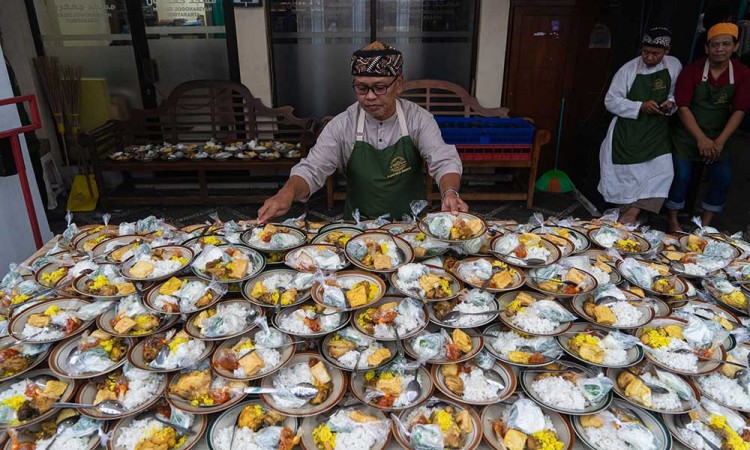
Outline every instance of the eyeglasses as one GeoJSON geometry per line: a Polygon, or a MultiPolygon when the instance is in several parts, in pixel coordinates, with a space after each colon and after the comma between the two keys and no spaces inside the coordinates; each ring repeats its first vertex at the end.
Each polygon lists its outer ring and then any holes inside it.
{"type": "Polygon", "coordinates": [[[395,77],[393,81],[387,85],[383,85],[381,84],[373,86],[369,86],[360,84],[352,84],[353,89],[356,94],[364,96],[368,94],[370,90],[376,95],[380,96],[385,94],[390,86],[392,86],[399,77],[395,77]]]}

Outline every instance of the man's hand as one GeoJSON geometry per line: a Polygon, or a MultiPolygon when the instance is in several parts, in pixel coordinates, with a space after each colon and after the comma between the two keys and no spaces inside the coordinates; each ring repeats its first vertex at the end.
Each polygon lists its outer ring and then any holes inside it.
{"type": "Polygon", "coordinates": [[[455,194],[453,192],[449,192],[442,200],[441,205],[441,210],[444,212],[450,211],[452,214],[456,215],[460,212],[468,212],[468,205],[455,194]]]}
{"type": "Polygon", "coordinates": [[[653,100],[649,100],[642,103],[639,110],[645,114],[652,115],[657,115],[662,113],[658,104],[653,100]]]}
{"type": "Polygon", "coordinates": [[[719,138],[717,138],[717,139],[713,141],[714,145],[713,151],[709,162],[712,163],[719,159],[724,147],[725,143],[724,141],[719,138]]]}
{"type": "Polygon", "coordinates": [[[668,114],[674,109],[675,103],[671,101],[667,100],[659,105],[661,113],[664,114],[668,114]]]}
{"type": "Polygon", "coordinates": [[[706,163],[711,162],[715,149],[714,147],[715,145],[714,141],[706,137],[702,137],[704,138],[697,140],[698,149],[701,156],[706,163]]]}
{"type": "Polygon", "coordinates": [[[275,195],[267,199],[259,210],[257,222],[259,224],[263,224],[272,219],[286,214],[290,209],[293,202],[293,194],[288,194],[282,190],[275,195]]]}

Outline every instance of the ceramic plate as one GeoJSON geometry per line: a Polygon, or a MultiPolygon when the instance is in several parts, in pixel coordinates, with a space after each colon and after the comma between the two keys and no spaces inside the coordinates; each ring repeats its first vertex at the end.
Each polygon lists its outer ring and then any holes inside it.
{"type": "Polygon", "coordinates": [[[237,279],[232,278],[223,280],[217,279],[210,274],[203,271],[197,268],[193,265],[191,267],[192,271],[199,277],[205,280],[210,281],[215,280],[220,283],[239,283],[254,277],[264,269],[266,262],[262,254],[256,250],[240,245],[229,244],[225,245],[220,245],[215,247],[223,250],[226,256],[226,250],[231,248],[239,251],[248,257],[250,262],[250,266],[245,276],[237,279]]]}
{"type": "MultiPolygon", "coordinates": [[[[119,419],[132,416],[151,407],[161,399],[162,395],[165,391],[168,383],[168,378],[166,374],[155,374],[154,372],[153,376],[157,377],[153,396],[146,399],[143,403],[134,406],[128,411],[122,414],[116,415],[108,415],[101,412],[94,408],[76,408],[83,415],[94,419],[105,420],[110,420],[119,419]]],[[[106,379],[107,375],[90,379],[77,393],[76,402],[84,404],[93,404],[96,398],[98,390],[97,385],[106,379]]]]}
{"type": "Polygon", "coordinates": [[[631,305],[637,309],[641,314],[640,318],[635,324],[628,326],[619,325],[616,323],[611,325],[607,324],[598,323],[595,316],[587,313],[585,305],[589,299],[593,300],[594,296],[592,293],[580,294],[574,297],[570,304],[571,307],[576,314],[582,318],[592,323],[605,328],[614,329],[636,329],[649,323],[655,316],[655,311],[649,305],[651,299],[647,302],[640,301],[641,299],[628,291],[621,291],[628,299],[632,300],[631,305]]]}
{"type": "MultiPolygon", "coordinates": [[[[658,442],[659,446],[651,447],[655,450],[668,450],[672,449],[672,438],[664,422],[654,414],[645,411],[639,408],[635,408],[627,403],[619,399],[614,399],[608,411],[621,411],[630,416],[635,418],[643,425],[650,430],[658,442]]],[[[608,445],[604,446],[597,446],[588,439],[585,429],[581,423],[581,418],[577,416],[572,416],[571,420],[573,428],[581,441],[589,447],[595,450],[612,450],[612,446],[608,445]]]]}
{"type": "MultiPolygon", "coordinates": [[[[472,346],[471,350],[467,353],[463,353],[460,357],[454,360],[448,360],[445,356],[432,358],[424,362],[431,364],[442,364],[461,363],[470,360],[480,352],[484,345],[483,337],[477,334],[476,330],[466,328],[461,330],[471,338],[472,346]]],[[[409,339],[404,341],[404,350],[409,357],[416,360],[420,359],[418,354],[413,350],[412,345],[418,337],[424,334],[430,333],[434,334],[439,332],[441,328],[431,323],[427,328],[420,333],[409,339]]]]}
{"type": "Polygon", "coordinates": [[[570,347],[570,342],[576,335],[572,332],[588,332],[593,331],[598,332],[595,337],[602,339],[610,332],[605,328],[585,323],[574,323],[570,329],[568,330],[570,334],[556,336],[555,338],[565,352],[582,363],[602,367],[629,367],[639,362],[644,357],[642,348],[637,344],[626,351],[625,361],[620,363],[606,364],[605,362],[597,363],[588,360],[584,358],[576,351],[570,347]]]}
{"type": "MultiPolygon", "coordinates": [[[[396,341],[395,333],[390,337],[376,336],[374,330],[375,325],[370,324],[373,328],[369,331],[367,324],[362,318],[371,308],[376,309],[382,305],[388,303],[394,303],[399,304],[407,299],[405,297],[395,296],[385,296],[379,301],[374,303],[368,308],[361,309],[353,313],[353,317],[352,324],[356,329],[364,334],[382,341],[396,341]]],[[[429,317],[428,306],[422,302],[419,302],[422,309],[421,321],[418,318],[416,327],[403,333],[399,333],[400,339],[406,339],[417,334],[427,326],[429,317]]],[[[413,299],[411,301],[419,301],[413,299]]]]}
{"type": "MultiPolygon", "coordinates": [[[[242,411],[246,407],[260,406],[265,411],[269,411],[268,407],[258,400],[254,400],[247,400],[233,406],[220,414],[211,424],[208,429],[206,441],[210,450],[226,450],[225,447],[219,447],[218,434],[227,428],[236,426],[237,422],[242,411]]],[[[280,426],[287,427],[292,431],[292,434],[296,434],[298,427],[298,418],[285,416],[280,426]]]]}
{"type": "Polygon", "coordinates": [[[551,242],[542,238],[540,242],[550,253],[547,257],[545,262],[541,264],[531,264],[513,254],[504,254],[498,251],[499,243],[503,236],[501,235],[494,238],[491,243],[492,254],[499,259],[504,261],[509,264],[521,267],[528,268],[546,266],[550,265],[558,261],[562,258],[562,254],[557,246],[556,246],[551,242]]]}
{"type": "Polygon", "coordinates": [[[293,236],[295,240],[294,242],[283,246],[274,246],[269,243],[260,243],[251,239],[253,232],[261,226],[243,232],[241,238],[243,242],[249,247],[262,252],[282,252],[304,245],[307,241],[307,236],[304,230],[277,223],[274,224],[268,224],[280,228],[286,228],[289,234],[293,236]]]}
{"type": "MultiPolygon", "coordinates": [[[[485,257],[471,257],[462,260],[452,267],[451,271],[462,282],[473,287],[481,288],[486,280],[480,280],[475,277],[468,277],[464,276],[471,264],[479,260],[485,260],[492,264],[496,262],[503,264],[505,263],[493,258],[485,257]]],[[[497,293],[510,291],[520,288],[524,283],[526,278],[524,272],[511,266],[505,266],[513,272],[511,284],[502,288],[496,288],[489,285],[484,289],[488,292],[497,293]]]]}
{"type": "Polygon", "coordinates": [[[485,334],[505,333],[509,332],[514,333],[515,336],[508,340],[503,340],[493,346],[494,341],[497,340],[485,336],[485,350],[500,360],[512,366],[533,368],[546,366],[564,354],[554,337],[550,336],[531,336],[529,340],[523,340],[518,331],[515,330],[502,323],[497,323],[487,327],[484,331],[485,334]],[[558,354],[557,358],[545,357],[544,362],[538,363],[531,363],[515,362],[510,359],[508,352],[518,350],[525,345],[530,346],[530,344],[537,346],[541,344],[547,345],[551,348],[557,349],[558,354]],[[508,351],[505,354],[498,350],[498,347],[508,351]]]}
{"type": "MultiPolygon", "coordinates": [[[[345,254],[351,263],[363,270],[376,273],[387,273],[396,271],[400,267],[413,261],[414,259],[414,251],[406,241],[400,237],[392,235],[386,231],[369,231],[353,237],[347,242],[344,248],[345,254]],[[390,245],[395,244],[403,253],[403,257],[399,257],[399,262],[386,269],[375,269],[374,265],[370,266],[364,263],[352,253],[353,249],[356,245],[363,245],[371,239],[375,244],[375,248],[379,248],[383,245],[390,245]]],[[[366,251],[370,254],[370,249],[366,251]]]]}
{"type": "MultiPolygon", "coordinates": [[[[198,444],[202,437],[207,426],[208,418],[202,415],[196,415],[191,430],[196,434],[187,435],[186,439],[179,448],[179,450],[189,450],[198,444]]],[[[122,419],[115,424],[112,433],[112,438],[107,444],[107,450],[127,450],[126,446],[116,446],[119,437],[127,430],[129,426],[137,417],[131,416],[122,419]]]]}
{"type": "MultiPolygon", "coordinates": [[[[531,387],[536,376],[541,375],[540,371],[544,372],[544,369],[533,369],[524,371],[519,374],[519,382],[524,392],[535,402],[539,405],[560,413],[574,415],[588,415],[606,409],[612,401],[613,395],[611,391],[601,400],[595,404],[587,404],[584,409],[578,410],[567,409],[546,403],[538,393],[531,387]]],[[[578,364],[566,362],[563,370],[575,369],[579,372],[583,372],[582,378],[587,378],[596,377],[595,373],[578,364]]]]}
{"type": "Polygon", "coordinates": [[[399,274],[398,271],[390,274],[389,279],[391,285],[396,291],[405,296],[415,298],[427,302],[447,301],[458,296],[461,290],[461,284],[455,276],[444,268],[427,264],[421,264],[426,267],[427,267],[430,274],[437,275],[447,278],[450,282],[450,295],[440,298],[427,298],[415,289],[405,289],[399,278],[399,274]]]}
{"type": "Polygon", "coordinates": [[[327,313],[338,314],[339,320],[338,325],[329,327],[317,332],[304,333],[300,332],[302,330],[288,329],[284,328],[282,325],[286,318],[291,316],[298,310],[304,307],[313,307],[318,306],[311,302],[307,302],[298,306],[284,309],[273,317],[273,324],[278,330],[288,334],[304,338],[312,338],[323,337],[330,333],[338,330],[346,326],[349,321],[351,312],[345,311],[336,312],[336,310],[329,309],[323,313],[327,313]]]}
{"type": "MultiPolygon", "coordinates": [[[[359,270],[337,272],[334,276],[336,281],[339,285],[350,286],[354,284],[366,281],[377,286],[377,290],[372,299],[365,304],[353,306],[347,298],[347,307],[341,307],[326,302],[325,291],[324,286],[317,282],[314,283],[311,290],[312,298],[316,303],[327,308],[344,311],[350,311],[365,308],[378,301],[385,295],[386,289],[386,284],[381,278],[371,273],[359,270]]],[[[349,290],[343,291],[346,296],[349,290]]]]}
{"type": "MultiPolygon", "coordinates": [[[[617,379],[620,374],[626,371],[626,369],[618,368],[611,368],[606,370],[606,376],[613,382],[613,391],[619,395],[624,401],[638,407],[654,412],[666,414],[676,414],[685,413],[694,409],[690,401],[681,400],[679,409],[669,410],[660,409],[654,406],[647,407],[639,402],[625,395],[625,390],[620,388],[617,382],[617,379]]],[[[696,401],[699,402],[701,397],[700,392],[692,381],[686,377],[679,377],[688,384],[694,395],[696,401]]],[[[652,373],[652,375],[657,376],[652,373]]]]}
{"type": "MultiPolygon", "coordinates": [[[[40,383],[46,383],[46,380],[53,380],[67,383],[66,388],[57,401],[62,402],[68,402],[72,398],[77,387],[75,380],[58,376],[49,369],[41,369],[28,372],[24,375],[23,379],[12,379],[0,384],[0,393],[4,393],[13,385],[19,383],[24,383],[24,380],[40,383]]],[[[12,428],[24,428],[34,424],[43,422],[49,418],[54,416],[59,412],[58,409],[52,408],[47,411],[32,419],[17,424],[13,424],[6,422],[0,422],[0,430],[12,428]]]]}
{"type": "Polygon", "coordinates": [[[127,360],[126,356],[127,350],[134,345],[134,340],[130,338],[123,338],[123,342],[126,347],[118,361],[113,362],[111,366],[102,371],[78,373],[72,373],[73,370],[69,361],[72,353],[77,350],[78,345],[81,340],[81,336],[74,336],[58,344],[51,353],[49,359],[49,366],[52,371],[61,376],[73,379],[87,379],[100,376],[111,372],[122,366],[127,360]]]}
{"type": "Polygon", "coordinates": [[[265,314],[264,310],[256,305],[254,305],[244,299],[225,299],[210,309],[216,310],[226,305],[237,305],[245,308],[246,310],[251,311],[248,315],[249,320],[246,320],[244,327],[239,331],[224,335],[207,337],[204,334],[203,330],[196,325],[196,320],[202,314],[199,312],[195,313],[187,319],[184,328],[187,334],[195,338],[208,341],[218,341],[232,338],[244,334],[257,326],[255,320],[265,314]]]}
{"type": "MultiPolygon", "coordinates": [[[[592,292],[598,285],[598,283],[594,277],[584,270],[576,269],[576,270],[584,275],[584,278],[582,282],[578,283],[579,292],[569,294],[567,293],[546,290],[540,285],[549,280],[541,280],[537,278],[537,269],[530,269],[525,282],[527,286],[542,293],[559,298],[572,298],[577,295],[592,292]]],[[[566,286],[561,283],[558,283],[562,286],[566,286]]],[[[564,279],[564,276],[560,278],[564,279]]]]}
{"type": "MultiPolygon", "coordinates": [[[[281,276],[285,278],[290,276],[293,277],[300,273],[302,273],[292,269],[273,269],[261,273],[252,279],[248,280],[243,286],[242,291],[242,295],[250,302],[258,306],[266,308],[272,308],[276,306],[275,304],[265,302],[258,298],[253,297],[252,294],[253,289],[258,282],[262,282],[273,276],[281,276]]],[[[282,308],[292,307],[300,304],[310,299],[311,297],[311,289],[306,289],[302,290],[298,290],[295,299],[292,303],[285,305],[281,305],[282,308]]],[[[286,290],[287,286],[279,286],[286,290]]]]}
{"type": "Polygon", "coordinates": [[[455,221],[456,217],[449,212],[443,212],[439,213],[431,213],[419,221],[418,226],[419,230],[429,236],[442,241],[457,243],[463,242],[477,238],[483,235],[487,229],[484,220],[477,216],[469,213],[459,212],[457,218],[467,221],[472,221],[479,220],[481,223],[481,227],[477,232],[470,236],[462,239],[441,238],[435,235],[430,231],[429,223],[438,216],[441,215],[451,216],[455,221]]]}
{"type": "MultiPolygon", "coordinates": [[[[143,304],[149,309],[160,314],[171,315],[192,314],[209,308],[213,306],[223,298],[222,291],[211,290],[212,297],[208,302],[201,306],[191,310],[183,311],[179,310],[179,306],[177,311],[168,308],[158,307],[156,299],[161,295],[160,291],[170,280],[157,284],[146,292],[143,297],[143,304]]],[[[173,277],[180,280],[184,283],[189,282],[199,282],[205,287],[209,287],[209,282],[200,277],[192,276],[181,276],[179,277],[173,277]]]]}
{"type": "MultiPolygon", "coordinates": [[[[444,399],[439,397],[435,397],[436,401],[436,406],[444,405],[453,407],[456,412],[460,412],[464,410],[468,411],[473,423],[472,431],[464,437],[464,446],[457,450],[472,450],[478,447],[482,440],[481,423],[479,416],[474,410],[452,400],[444,399]]],[[[404,436],[397,425],[393,422],[392,431],[398,443],[405,449],[412,449],[416,448],[409,442],[409,437],[404,436]]],[[[397,414],[401,422],[408,426],[410,420],[416,411],[423,406],[419,406],[397,414]]]]}
{"type": "Polygon", "coordinates": [[[245,381],[249,381],[261,378],[274,373],[286,365],[295,353],[296,345],[292,344],[293,340],[289,335],[285,335],[284,346],[276,349],[280,354],[280,358],[278,364],[274,366],[258,372],[251,376],[236,376],[233,371],[222,368],[220,362],[221,355],[227,350],[224,349],[230,349],[242,339],[247,337],[254,340],[255,336],[261,329],[257,328],[241,336],[237,336],[226,340],[221,343],[211,357],[211,366],[216,373],[225,378],[233,380],[245,381]]]}
{"type": "Polygon", "coordinates": [[[171,277],[182,270],[190,264],[194,256],[193,250],[187,247],[178,245],[164,245],[166,246],[155,247],[150,250],[154,251],[158,249],[169,251],[179,252],[185,263],[181,264],[179,268],[157,276],[136,277],[130,271],[136,262],[135,257],[132,257],[123,262],[121,266],[121,273],[126,278],[133,281],[156,281],[170,278],[171,277]]]}
{"type": "Polygon", "coordinates": [[[468,399],[451,391],[446,384],[445,378],[443,374],[443,368],[448,367],[444,365],[432,365],[431,374],[434,383],[438,390],[452,400],[466,404],[475,405],[488,405],[501,402],[514,393],[517,387],[517,381],[515,373],[509,365],[501,362],[496,362],[491,369],[487,370],[476,368],[473,370],[483,370],[485,378],[498,383],[504,387],[497,390],[497,396],[488,400],[480,400],[468,399]]]}
{"type": "MultiPolygon", "coordinates": [[[[501,322],[518,331],[525,334],[531,334],[539,336],[554,336],[562,333],[568,330],[572,324],[571,322],[560,322],[558,326],[549,332],[545,333],[533,332],[524,329],[512,320],[512,316],[508,315],[508,311],[503,311],[497,315],[501,322]]],[[[498,305],[500,310],[505,310],[508,306],[516,297],[520,292],[524,292],[532,297],[536,300],[546,299],[550,298],[543,294],[535,292],[523,291],[517,292],[509,292],[504,294],[498,298],[498,305]]]]}
{"type": "MultiPolygon", "coordinates": [[[[313,438],[313,430],[323,422],[328,420],[330,416],[327,414],[304,418],[300,430],[302,437],[301,446],[306,450],[319,450],[313,438]]],[[[334,414],[341,410],[359,411],[375,417],[381,421],[386,421],[390,426],[390,419],[381,411],[375,408],[357,404],[349,407],[336,406],[330,414],[334,414]]],[[[391,437],[390,428],[385,440],[375,442],[368,450],[382,450],[388,447],[391,437]]]]}
{"type": "Polygon", "coordinates": [[[284,262],[288,267],[301,272],[315,272],[319,269],[314,261],[314,257],[324,251],[334,252],[338,257],[337,263],[320,269],[327,271],[337,271],[346,268],[350,263],[346,257],[344,250],[329,244],[312,244],[303,246],[290,251],[285,255],[284,262]]]}
{"type": "Polygon", "coordinates": [[[386,412],[390,412],[401,411],[418,405],[426,401],[433,394],[434,386],[429,371],[424,367],[418,367],[416,370],[418,381],[421,387],[421,391],[419,397],[411,404],[403,406],[378,406],[376,403],[378,398],[372,399],[369,403],[366,397],[367,389],[365,385],[365,378],[366,372],[356,372],[351,374],[351,392],[360,402],[377,408],[386,412]]]}
{"type": "MultiPolygon", "coordinates": [[[[32,314],[42,314],[49,308],[54,306],[63,311],[76,311],[81,307],[90,303],[88,300],[73,298],[60,298],[39,303],[29,307],[18,313],[13,316],[8,326],[8,330],[10,335],[18,340],[23,339],[23,331],[29,319],[32,314]]],[[[54,342],[60,341],[69,337],[80,334],[94,322],[93,319],[88,321],[81,321],[78,327],[70,333],[63,330],[64,335],[59,337],[28,341],[36,344],[54,342]]]]}
{"type": "MultiPolygon", "coordinates": [[[[13,373],[6,371],[4,373],[0,373],[0,382],[4,382],[16,378],[20,378],[21,375],[33,369],[41,363],[47,361],[47,357],[52,349],[52,344],[41,344],[45,347],[43,351],[33,356],[28,357],[29,363],[24,369],[13,373]]],[[[10,343],[17,341],[14,338],[8,336],[0,338],[0,347],[4,347],[10,343]]],[[[14,349],[23,348],[25,344],[23,344],[19,346],[13,346],[7,348],[14,349]]],[[[5,353],[4,349],[0,354],[5,353]]],[[[37,345],[35,344],[26,344],[27,345],[37,345]]]]}

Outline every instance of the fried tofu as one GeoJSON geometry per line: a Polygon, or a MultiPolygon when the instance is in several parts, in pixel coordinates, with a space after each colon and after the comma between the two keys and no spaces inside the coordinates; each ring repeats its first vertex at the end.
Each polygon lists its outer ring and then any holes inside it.
{"type": "Polygon", "coordinates": [[[678,325],[668,325],[664,327],[664,331],[666,332],[669,337],[680,339],[680,340],[684,340],[683,333],[683,328],[678,325]]]}
{"type": "Polygon", "coordinates": [[[580,357],[586,360],[597,364],[601,364],[604,360],[605,355],[605,351],[596,344],[587,343],[583,343],[578,350],[580,357]]]}
{"type": "Polygon", "coordinates": [[[159,290],[159,294],[166,295],[171,295],[182,287],[182,281],[176,277],[172,277],[165,283],[161,286],[159,290]]]}
{"type": "Polygon", "coordinates": [[[564,280],[572,282],[578,284],[582,283],[586,278],[584,273],[579,270],[575,268],[571,268],[566,274],[564,280]]]}
{"type": "Polygon", "coordinates": [[[581,425],[585,428],[591,428],[589,427],[598,428],[602,428],[604,425],[603,421],[596,413],[591,415],[585,415],[580,417],[581,425]]]}
{"type": "Polygon", "coordinates": [[[716,315],[715,317],[714,315],[714,320],[720,324],[723,328],[730,331],[734,329],[734,325],[726,319],[720,316],[716,315]]]}
{"type": "Polygon", "coordinates": [[[62,396],[65,391],[68,387],[68,383],[63,381],[50,380],[46,383],[44,391],[44,395],[49,397],[58,398],[62,396]]]}
{"type": "Polygon", "coordinates": [[[265,363],[263,359],[259,356],[257,352],[251,352],[239,360],[238,363],[243,369],[247,377],[248,376],[253,376],[263,368],[265,367],[265,363]]]}
{"type": "Polygon", "coordinates": [[[594,261],[593,265],[601,270],[606,273],[609,274],[613,271],[612,267],[605,263],[598,261],[594,261]]]}
{"type": "Polygon", "coordinates": [[[651,389],[646,386],[640,379],[635,379],[629,383],[625,389],[625,394],[626,396],[635,400],[642,404],[643,406],[650,407],[652,406],[652,400],[651,389]]]}
{"type": "Polygon", "coordinates": [[[94,405],[97,405],[102,402],[108,400],[117,400],[117,396],[114,392],[107,389],[100,389],[97,393],[93,402],[94,405]]]}
{"type": "Polygon", "coordinates": [[[115,286],[119,295],[127,295],[134,294],[136,291],[134,284],[129,282],[124,282],[126,283],[116,284],[115,286]]]}
{"type": "Polygon", "coordinates": [[[154,265],[147,261],[137,261],[130,269],[130,275],[136,278],[146,278],[152,273],[154,269],[154,265]]]}
{"type": "Polygon", "coordinates": [[[232,268],[229,274],[231,278],[238,279],[244,278],[247,274],[249,266],[249,260],[242,258],[233,258],[231,262],[231,266],[232,268]]]}
{"type": "Polygon", "coordinates": [[[42,328],[48,326],[52,321],[51,317],[44,314],[31,314],[28,319],[27,324],[31,326],[42,328]]]}
{"type": "Polygon", "coordinates": [[[122,261],[125,254],[132,250],[133,250],[133,245],[125,245],[115,250],[110,254],[111,258],[115,260],[116,261],[122,261]]]}
{"type": "Polygon", "coordinates": [[[366,305],[368,301],[367,286],[363,283],[359,283],[351,289],[347,291],[345,295],[350,305],[354,308],[366,305]]]}
{"type": "Polygon", "coordinates": [[[629,291],[637,296],[642,298],[645,297],[645,293],[642,288],[636,286],[632,286],[632,284],[629,290],[629,291]]]}
{"type": "Polygon", "coordinates": [[[496,289],[503,289],[511,285],[513,281],[513,277],[509,270],[504,270],[493,275],[492,278],[491,285],[496,289]]]}
{"type": "Polygon", "coordinates": [[[504,444],[508,450],[524,450],[528,436],[518,430],[510,429],[506,433],[503,439],[504,444]]]}
{"type": "Polygon", "coordinates": [[[382,254],[375,254],[373,264],[375,270],[381,270],[390,269],[392,266],[390,257],[386,255],[382,254]]]}
{"type": "Polygon", "coordinates": [[[321,360],[316,364],[310,368],[310,370],[314,378],[321,384],[325,384],[331,381],[331,377],[325,365],[321,360]]]}
{"type": "Polygon", "coordinates": [[[380,348],[373,353],[368,356],[367,361],[369,366],[374,367],[378,366],[386,360],[391,357],[391,353],[389,349],[385,348],[380,348]]]}
{"type": "MultiPolygon", "coordinates": [[[[740,367],[734,365],[726,364],[721,365],[719,370],[721,374],[730,379],[733,379],[737,371],[739,371],[740,367]]],[[[726,361],[730,362],[739,363],[743,363],[738,360],[728,353],[726,356],[726,361]]]]}
{"type": "Polygon", "coordinates": [[[131,331],[136,325],[136,321],[126,316],[124,316],[115,324],[114,329],[118,334],[125,334],[131,331]]]}
{"type": "Polygon", "coordinates": [[[454,363],[450,363],[450,364],[441,365],[440,367],[441,373],[444,377],[453,376],[457,376],[458,374],[458,365],[454,363]]]}
{"type": "Polygon", "coordinates": [[[401,385],[402,377],[396,376],[388,379],[379,379],[376,383],[376,389],[377,389],[387,394],[390,394],[396,396],[400,395],[402,391],[402,387],[401,385]]]}
{"type": "Polygon", "coordinates": [[[472,348],[472,342],[470,337],[460,329],[456,328],[453,331],[451,336],[454,344],[464,353],[469,353],[472,348]]]}
{"type": "Polygon", "coordinates": [[[353,421],[359,423],[376,422],[380,420],[376,417],[362,412],[357,410],[353,410],[349,415],[349,418],[353,421]]]}
{"type": "Polygon", "coordinates": [[[516,363],[529,364],[530,359],[532,355],[530,353],[519,351],[512,351],[508,353],[508,358],[511,362],[516,363]]]}
{"type": "Polygon", "coordinates": [[[609,306],[599,305],[594,307],[594,315],[596,322],[600,324],[613,325],[616,323],[616,317],[609,306]]]}

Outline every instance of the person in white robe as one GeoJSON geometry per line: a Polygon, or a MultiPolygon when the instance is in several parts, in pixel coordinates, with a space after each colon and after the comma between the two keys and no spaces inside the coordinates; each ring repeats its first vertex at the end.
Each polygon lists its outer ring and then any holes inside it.
{"type": "Polygon", "coordinates": [[[629,224],[635,224],[641,211],[658,213],[668,195],[674,174],[671,151],[672,147],[669,128],[669,117],[676,111],[674,99],[674,86],[682,66],[678,59],[668,55],[671,43],[671,32],[665,28],[650,28],[643,36],[641,55],[622,66],[615,75],[605,98],[605,105],[608,111],[615,115],[600,149],[600,181],[597,188],[607,202],[617,205],[621,211],[619,222],[629,224]]]}

